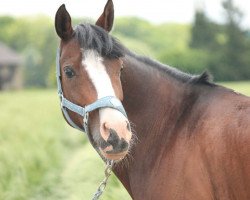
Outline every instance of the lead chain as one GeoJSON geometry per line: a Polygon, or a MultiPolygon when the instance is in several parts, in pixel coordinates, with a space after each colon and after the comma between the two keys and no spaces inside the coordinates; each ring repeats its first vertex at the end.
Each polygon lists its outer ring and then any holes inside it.
{"type": "Polygon", "coordinates": [[[110,176],[111,175],[114,162],[112,159],[111,161],[107,161],[105,171],[104,170],[105,174],[105,178],[104,179],[100,184],[92,199],[93,200],[98,200],[103,193],[106,187],[108,179],[110,176]]]}

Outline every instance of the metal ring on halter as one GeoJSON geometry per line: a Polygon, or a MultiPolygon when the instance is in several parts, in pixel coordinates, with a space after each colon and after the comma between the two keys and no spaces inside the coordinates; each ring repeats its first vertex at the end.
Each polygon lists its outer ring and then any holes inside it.
{"type": "Polygon", "coordinates": [[[88,126],[89,113],[87,113],[89,112],[85,113],[83,120],[83,125],[86,132],[88,130],[86,130],[88,126]]]}

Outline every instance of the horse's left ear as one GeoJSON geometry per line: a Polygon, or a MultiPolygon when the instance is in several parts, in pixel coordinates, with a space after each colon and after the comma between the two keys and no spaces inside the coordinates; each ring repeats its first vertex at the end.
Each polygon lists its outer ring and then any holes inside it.
{"type": "Polygon", "coordinates": [[[112,28],[114,19],[114,6],[112,0],[108,0],[108,2],[107,2],[103,12],[101,16],[99,18],[96,23],[96,25],[101,27],[107,31],[110,32],[112,28]]]}

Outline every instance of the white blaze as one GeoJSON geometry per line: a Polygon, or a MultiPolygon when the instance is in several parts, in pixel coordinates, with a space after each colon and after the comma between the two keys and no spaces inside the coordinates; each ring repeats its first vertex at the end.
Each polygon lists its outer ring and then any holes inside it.
{"type": "MultiPolygon", "coordinates": [[[[99,56],[97,52],[92,50],[87,50],[89,51],[84,51],[84,55],[83,58],[82,63],[86,71],[96,90],[98,99],[108,96],[115,96],[115,94],[114,90],[112,86],[111,80],[106,70],[106,67],[104,66],[102,57],[99,56]]],[[[126,127],[127,127],[126,118],[122,113],[117,110],[110,108],[102,108],[99,110],[100,122],[102,124],[109,123],[111,127],[119,132],[120,132],[126,135],[122,135],[119,137],[128,138],[126,137],[131,137],[131,134],[125,134],[128,131],[126,127]],[[121,130],[123,131],[118,131],[121,130]]],[[[102,129],[103,126],[100,126],[100,132],[103,138],[107,139],[108,135],[105,135],[102,129]]],[[[96,136],[95,134],[94,137],[96,136]]]]}
{"type": "Polygon", "coordinates": [[[97,98],[99,99],[106,96],[115,96],[115,94],[111,81],[104,65],[103,62],[102,58],[99,56],[97,52],[92,50],[89,50],[84,52],[84,58],[82,62],[93,84],[94,85],[97,92],[97,98]]]}

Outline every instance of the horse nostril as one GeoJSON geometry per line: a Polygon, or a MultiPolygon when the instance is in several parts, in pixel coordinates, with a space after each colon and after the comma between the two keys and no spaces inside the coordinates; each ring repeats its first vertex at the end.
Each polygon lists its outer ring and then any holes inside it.
{"type": "Polygon", "coordinates": [[[113,149],[114,150],[108,151],[106,152],[108,153],[115,153],[127,150],[129,146],[128,142],[126,142],[124,138],[120,139],[116,131],[112,129],[110,129],[110,133],[109,137],[107,141],[108,144],[112,145],[113,149]]]}
{"type": "Polygon", "coordinates": [[[119,137],[116,131],[112,129],[110,129],[109,132],[110,134],[108,138],[107,142],[113,146],[117,144],[118,144],[119,141],[119,137]]]}

